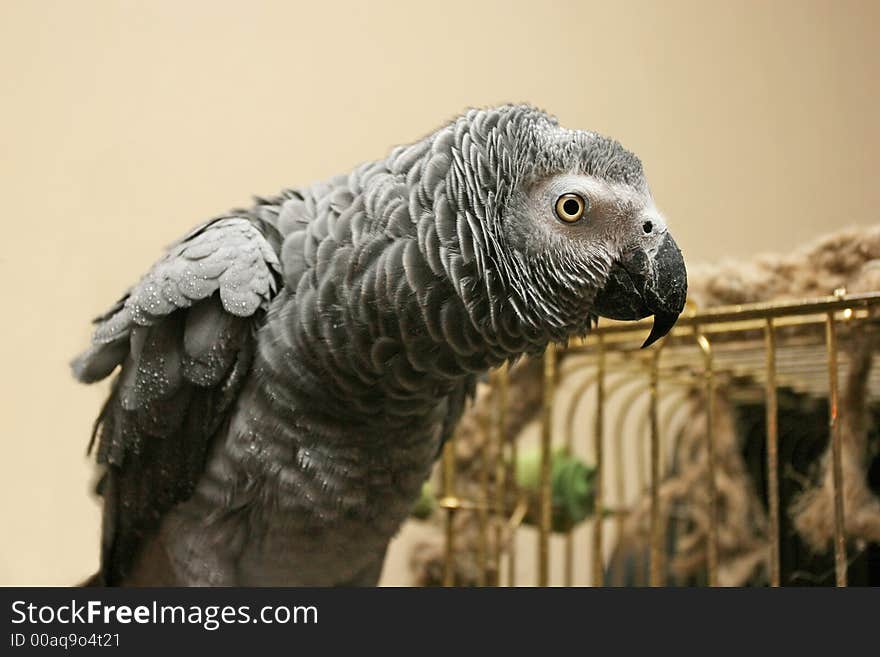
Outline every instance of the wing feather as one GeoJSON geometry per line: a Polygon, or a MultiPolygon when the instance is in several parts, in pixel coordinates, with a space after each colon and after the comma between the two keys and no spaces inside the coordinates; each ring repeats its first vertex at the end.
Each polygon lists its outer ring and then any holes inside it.
{"type": "Polygon", "coordinates": [[[97,444],[96,460],[106,468],[99,490],[104,499],[101,571],[96,581],[108,585],[123,583],[142,544],[171,507],[190,496],[203,469],[210,441],[222,426],[252,363],[255,330],[281,280],[280,263],[259,219],[235,216],[216,219],[201,225],[171,246],[163,257],[109,311],[97,319],[91,346],[72,362],[74,377],[87,384],[104,378],[120,367],[119,374],[96,423],[93,439],[97,444]]]}

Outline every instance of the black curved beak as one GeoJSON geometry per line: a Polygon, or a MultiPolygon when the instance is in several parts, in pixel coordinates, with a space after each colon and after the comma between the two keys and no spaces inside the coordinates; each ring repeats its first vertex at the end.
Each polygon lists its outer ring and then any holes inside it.
{"type": "Polygon", "coordinates": [[[687,274],[685,264],[680,250],[671,236],[666,232],[654,252],[637,248],[628,252],[613,266],[607,283],[595,299],[593,310],[595,314],[611,319],[624,320],[637,320],[653,314],[654,320],[652,329],[642,348],[649,346],[667,334],[674,325],[684,308],[687,294],[687,274]]]}

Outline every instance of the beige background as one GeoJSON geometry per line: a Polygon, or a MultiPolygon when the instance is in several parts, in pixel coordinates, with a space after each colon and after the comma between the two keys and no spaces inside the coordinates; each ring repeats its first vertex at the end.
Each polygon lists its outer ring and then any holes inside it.
{"type": "MultiPolygon", "coordinates": [[[[875,48],[880,2],[476,2],[238,2],[1,0],[0,10],[0,174],[4,212],[0,269],[3,429],[0,474],[0,584],[73,583],[96,566],[98,507],[87,491],[92,474],[83,449],[105,388],[74,385],[65,363],[87,342],[90,318],[103,309],[157,257],[162,247],[193,224],[250,198],[346,170],[359,161],[380,156],[393,144],[417,139],[467,106],[525,100],[554,112],[569,127],[594,129],[616,137],[642,157],[654,192],[690,262],[795,246],[812,237],[850,224],[873,222],[880,197],[876,166],[880,140],[880,59],[875,48]]],[[[404,582],[402,568],[394,567],[385,582],[404,582]]]]}

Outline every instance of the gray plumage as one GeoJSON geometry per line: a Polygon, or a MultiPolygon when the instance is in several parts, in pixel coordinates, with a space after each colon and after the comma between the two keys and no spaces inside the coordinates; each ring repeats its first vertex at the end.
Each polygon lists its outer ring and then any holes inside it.
{"type": "Polygon", "coordinates": [[[664,334],[683,307],[686,284],[683,263],[650,196],[639,160],[615,142],[592,133],[564,130],[552,117],[529,106],[510,106],[470,111],[420,141],[330,180],[283,193],[203,224],[183,238],[98,322],[91,347],[73,362],[74,374],[85,383],[99,380],[122,367],[96,424],[97,459],[106,469],[100,488],[104,503],[101,570],[94,581],[107,584],[316,585],[376,583],[388,541],[408,514],[444,440],[451,434],[480,373],[503,362],[588,331],[597,314],[628,319],[655,313],[664,334]],[[553,202],[573,188],[589,202],[583,220],[568,225],[554,216],[553,202]]]}

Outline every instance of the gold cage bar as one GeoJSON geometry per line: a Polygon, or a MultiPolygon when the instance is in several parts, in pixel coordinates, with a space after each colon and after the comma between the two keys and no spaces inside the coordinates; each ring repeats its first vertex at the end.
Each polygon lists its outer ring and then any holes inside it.
{"type": "Polygon", "coordinates": [[[658,410],[659,390],[659,363],[662,344],[655,348],[651,361],[649,390],[650,396],[649,416],[650,420],[650,499],[651,503],[650,526],[649,582],[651,586],[658,587],[663,585],[662,562],[663,528],[661,523],[659,491],[661,474],[660,469],[660,443],[658,410]]]}
{"type": "Polygon", "coordinates": [[[769,563],[770,585],[775,588],[781,586],[779,543],[780,539],[778,457],[778,410],[776,364],[776,340],[773,319],[767,317],[765,329],[766,359],[766,384],[765,388],[766,402],[767,464],[769,537],[770,550],[769,563]]]}
{"type": "Polygon", "coordinates": [[[826,318],[826,337],[828,361],[829,391],[829,427],[832,446],[832,474],[834,522],[835,581],[838,587],[847,586],[847,563],[844,527],[843,482],[839,412],[838,363],[838,348],[836,322],[833,311],[829,311],[826,318]]]}
{"type": "Polygon", "coordinates": [[[597,343],[597,368],[596,379],[597,385],[594,436],[594,493],[592,558],[592,581],[594,586],[602,586],[604,582],[603,535],[604,498],[604,449],[605,383],[606,366],[604,340],[600,337],[597,343]]]}
{"type": "Polygon", "coordinates": [[[544,352],[543,409],[541,444],[541,470],[539,504],[540,502],[538,561],[538,586],[545,586],[549,584],[550,538],[552,518],[551,460],[552,454],[553,418],[555,389],[556,347],[552,342],[544,352]]]}

